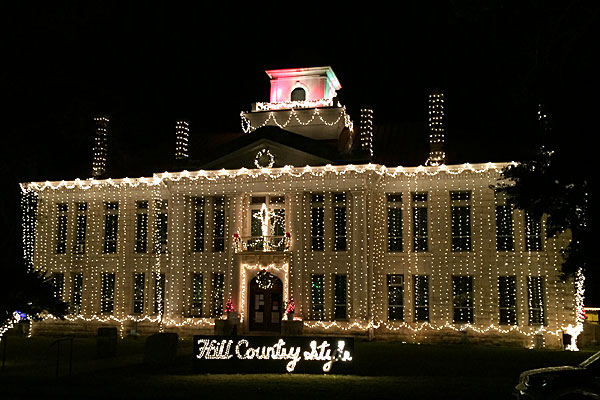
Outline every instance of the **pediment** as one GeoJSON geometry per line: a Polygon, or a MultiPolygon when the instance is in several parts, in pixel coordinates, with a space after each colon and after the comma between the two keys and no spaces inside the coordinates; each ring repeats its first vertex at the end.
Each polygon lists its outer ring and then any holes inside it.
{"type": "Polygon", "coordinates": [[[265,167],[272,161],[273,167],[282,167],[287,165],[298,166],[312,165],[311,166],[331,164],[333,161],[274,141],[269,139],[261,138],[256,141],[215,159],[203,165],[203,169],[238,169],[244,167],[250,169],[258,168],[254,161],[258,160],[260,166],[265,167]]]}

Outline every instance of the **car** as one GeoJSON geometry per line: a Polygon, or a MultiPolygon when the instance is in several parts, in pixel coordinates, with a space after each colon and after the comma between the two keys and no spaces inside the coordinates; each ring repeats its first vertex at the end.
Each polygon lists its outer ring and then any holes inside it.
{"type": "Polygon", "coordinates": [[[538,400],[536,399],[555,400],[596,399],[600,399],[600,351],[575,366],[565,366],[542,368],[525,371],[520,374],[518,385],[515,388],[514,394],[520,400],[538,400]]]}

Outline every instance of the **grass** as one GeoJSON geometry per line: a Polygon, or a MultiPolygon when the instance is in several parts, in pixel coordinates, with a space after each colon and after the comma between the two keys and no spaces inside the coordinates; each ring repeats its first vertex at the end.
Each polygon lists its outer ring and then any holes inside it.
{"type": "Polygon", "coordinates": [[[468,345],[421,345],[392,342],[355,342],[355,375],[247,374],[194,374],[191,368],[192,344],[190,340],[179,341],[177,363],[159,371],[143,364],[144,338],[119,340],[116,358],[96,358],[96,344],[94,338],[75,339],[73,347],[73,376],[68,378],[68,345],[63,342],[59,370],[60,377],[56,378],[56,345],[51,346],[53,339],[42,337],[29,338],[9,337],[7,342],[6,365],[0,376],[0,399],[60,398],[81,398],[88,399],[105,398],[150,399],[219,398],[263,399],[267,398],[288,399],[362,399],[367,398],[388,399],[466,399],[470,398],[509,399],[521,371],[544,366],[574,364],[592,355],[592,350],[577,353],[552,350],[530,350],[517,348],[468,345]]]}

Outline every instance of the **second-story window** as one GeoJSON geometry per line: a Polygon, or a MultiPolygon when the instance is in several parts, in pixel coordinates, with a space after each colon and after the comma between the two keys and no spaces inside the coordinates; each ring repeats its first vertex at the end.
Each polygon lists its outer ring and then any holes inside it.
{"type": "Polygon", "coordinates": [[[260,196],[254,196],[251,198],[250,209],[251,214],[250,219],[251,237],[247,244],[248,250],[265,251],[282,251],[285,247],[285,196],[277,195],[264,195],[260,196]]]}
{"type": "Polygon", "coordinates": [[[324,194],[311,194],[311,246],[312,250],[317,251],[324,251],[324,194]]]}
{"type": "Polygon", "coordinates": [[[214,198],[213,211],[214,224],[213,229],[213,252],[220,252],[224,251],[225,239],[225,213],[224,204],[225,200],[224,196],[214,198]]]}
{"type": "Polygon", "coordinates": [[[452,243],[451,247],[452,251],[472,251],[471,230],[471,192],[467,191],[450,192],[451,206],[451,225],[452,243]]]}
{"type": "Polygon", "coordinates": [[[497,251],[514,251],[513,221],[513,210],[512,206],[508,200],[505,192],[497,190],[495,192],[496,233],[496,243],[497,251]]]}
{"type": "Polygon", "coordinates": [[[345,251],[347,248],[347,215],[346,200],[347,198],[346,193],[333,193],[333,205],[334,227],[334,234],[333,251],[345,251]]]}
{"type": "Polygon", "coordinates": [[[428,197],[427,193],[413,193],[412,196],[413,231],[413,251],[418,252],[428,252],[428,197]]]}
{"type": "Polygon", "coordinates": [[[107,202],[104,204],[105,208],[104,241],[103,248],[103,252],[107,254],[116,253],[117,251],[118,222],[118,216],[119,202],[107,202]]]}
{"type": "Polygon", "coordinates": [[[524,212],[525,226],[525,251],[542,251],[542,224],[541,219],[533,217],[529,212],[524,212]]]}
{"type": "Polygon", "coordinates": [[[141,200],[136,202],[136,232],[135,253],[147,253],[148,223],[148,201],[141,200]]]}
{"type": "Polygon", "coordinates": [[[67,203],[57,203],[57,225],[56,248],[56,254],[62,254],[66,253],[67,241],[67,219],[68,207],[67,203]]]}
{"type": "Polygon", "coordinates": [[[168,200],[157,200],[156,203],[155,240],[155,252],[159,254],[163,254],[167,252],[168,246],[168,200]]]}
{"type": "Polygon", "coordinates": [[[205,205],[206,203],[204,197],[198,197],[193,199],[194,215],[194,242],[193,246],[194,252],[204,252],[204,241],[205,223],[205,205]]]}
{"type": "Polygon", "coordinates": [[[402,194],[386,194],[387,206],[387,247],[389,252],[403,252],[403,232],[402,225],[403,221],[402,214],[402,194]]]}
{"type": "Polygon", "coordinates": [[[86,250],[85,247],[86,242],[87,220],[87,202],[80,202],[76,204],[77,211],[76,222],[76,234],[74,250],[74,254],[84,254],[86,250]]]}

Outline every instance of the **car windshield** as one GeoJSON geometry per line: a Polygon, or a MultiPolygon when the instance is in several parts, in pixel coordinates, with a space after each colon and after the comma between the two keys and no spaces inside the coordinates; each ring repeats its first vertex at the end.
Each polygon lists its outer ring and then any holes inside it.
{"type": "Polygon", "coordinates": [[[579,366],[586,368],[597,361],[600,357],[600,351],[598,351],[587,359],[580,363],[579,366]]]}

